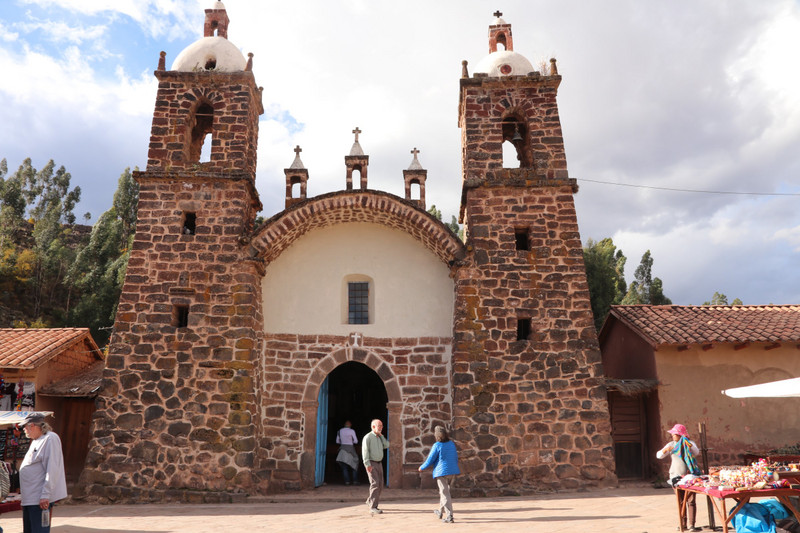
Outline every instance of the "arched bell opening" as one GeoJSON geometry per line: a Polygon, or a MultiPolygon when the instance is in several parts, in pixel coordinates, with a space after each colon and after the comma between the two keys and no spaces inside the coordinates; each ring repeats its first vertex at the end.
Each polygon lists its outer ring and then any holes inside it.
{"type": "Polygon", "coordinates": [[[503,151],[503,168],[530,168],[531,164],[528,147],[529,139],[527,124],[521,119],[511,114],[503,120],[502,125],[503,151]]]}

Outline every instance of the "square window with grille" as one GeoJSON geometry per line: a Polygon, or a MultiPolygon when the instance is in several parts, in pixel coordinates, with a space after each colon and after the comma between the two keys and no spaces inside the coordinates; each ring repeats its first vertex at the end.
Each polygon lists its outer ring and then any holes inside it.
{"type": "Polygon", "coordinates": [[[369,282],[348,282],[348,324],[369,324],[369,282]]]}

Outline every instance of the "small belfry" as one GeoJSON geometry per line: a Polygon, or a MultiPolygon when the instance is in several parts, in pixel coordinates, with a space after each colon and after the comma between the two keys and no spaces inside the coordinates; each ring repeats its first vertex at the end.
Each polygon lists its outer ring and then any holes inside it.
{"type": "Polygon", "coordinates": [[[362,191],[367,189],[367,169],[369,162],[369,156],[364,154],[363,150],[359,142],[359,134],[363,132],[357,127],[351,131],[355,135],[355,139],[350,151],[349,155],[345,156],[346,174],[346,190],[353,190],[353,176],[355,172],[359,177],[359,187],[362,191]]]}
{"type": "Polygon", "coordinates": [[[294,150],[296,156],[289,168],[284,169],[286,181],[286,192],[285,207],[288,208],[295,204],[306,200],[307,196],[308,171],[305,167],[300,157],[302,150],[298,144],[294,150]],[[299,189],[298,194],[295,196],[294,192],[295,188],[299,189]]]}
{"type": "Polygon", "coordinates": [[[405,199],[416,203],[423,211],[426,207],[425,194],[425,184],[427,177],[427,172],[420,163],[417,156],[420,152],[416,147],[411,150],[413,158],[409,168],[403,171],[405,191],[405,199]],[[413,191],[416,187],[418,192],[415,199],[413,191]]]}

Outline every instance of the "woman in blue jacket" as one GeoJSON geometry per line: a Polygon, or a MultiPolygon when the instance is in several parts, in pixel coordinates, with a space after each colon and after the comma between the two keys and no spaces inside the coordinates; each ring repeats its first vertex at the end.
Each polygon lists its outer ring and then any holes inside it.
{"type": "Polygon", "coordinates": [[[454,523],[450,487],[455,475],[460,474],[456,445],[450,440],[447,432],[443,426],[436,426],[434,432],[436,441],[424,463],[419,467],[420,472],[433,465],[433,477],[437,482],[440,495],[439,507],[433,511],[445,523],[454,523]]]}

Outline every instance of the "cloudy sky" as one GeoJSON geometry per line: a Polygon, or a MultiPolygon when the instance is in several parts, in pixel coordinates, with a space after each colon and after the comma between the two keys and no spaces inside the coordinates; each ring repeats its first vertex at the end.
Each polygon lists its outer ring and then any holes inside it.
{"type": "MultiPolygon", "coordinates": [[[[457,101],[462,59],[474,65],[488,53],[487,29],[497,8],[513,27],[514,47],[535,65],[556,56],[562,80],[558,98],[570,174],[579,180],[578,215],[583,240],[611,237],[628,258],[629,280],[642,254],[650,248],[666,294],[677,304],[700,304],[718,291],[749,304],[800,303],[800,69],[800,4],[795,0],[680,0],[669,2],[556,0],[442,0],[436,1],[342,0],[227,0],[229,39],[245,53],[253,51],[255,80],[264,87],[265,114],[261,117],[257,185],[267,217],[283,208],[284,170],[291,164],[297,143],[310,174],[309,196],[344,188],[344,157],[350,150],[355,125],[362,129],[361,146],[370,157],[369,186],[402,195],[402,171],[411,161],[410,149],[418,147],[420,163],[428,170],[427,200],[442,209],[447,220],[458,211],[461,175],[457,101]]],[[[182,49],[202,36],[203,12],[211,0],[1,0],[0,5],[0,153],[13,172],[26,156],[40,169],[51,158],[67,168],[84,193],[76,213],[90,212],[94,219],[110,206],[117,179],[125,167],[144,166],[156,88],[154,72],[160,50],[166,51],[168,68],[182,49]]]]}

